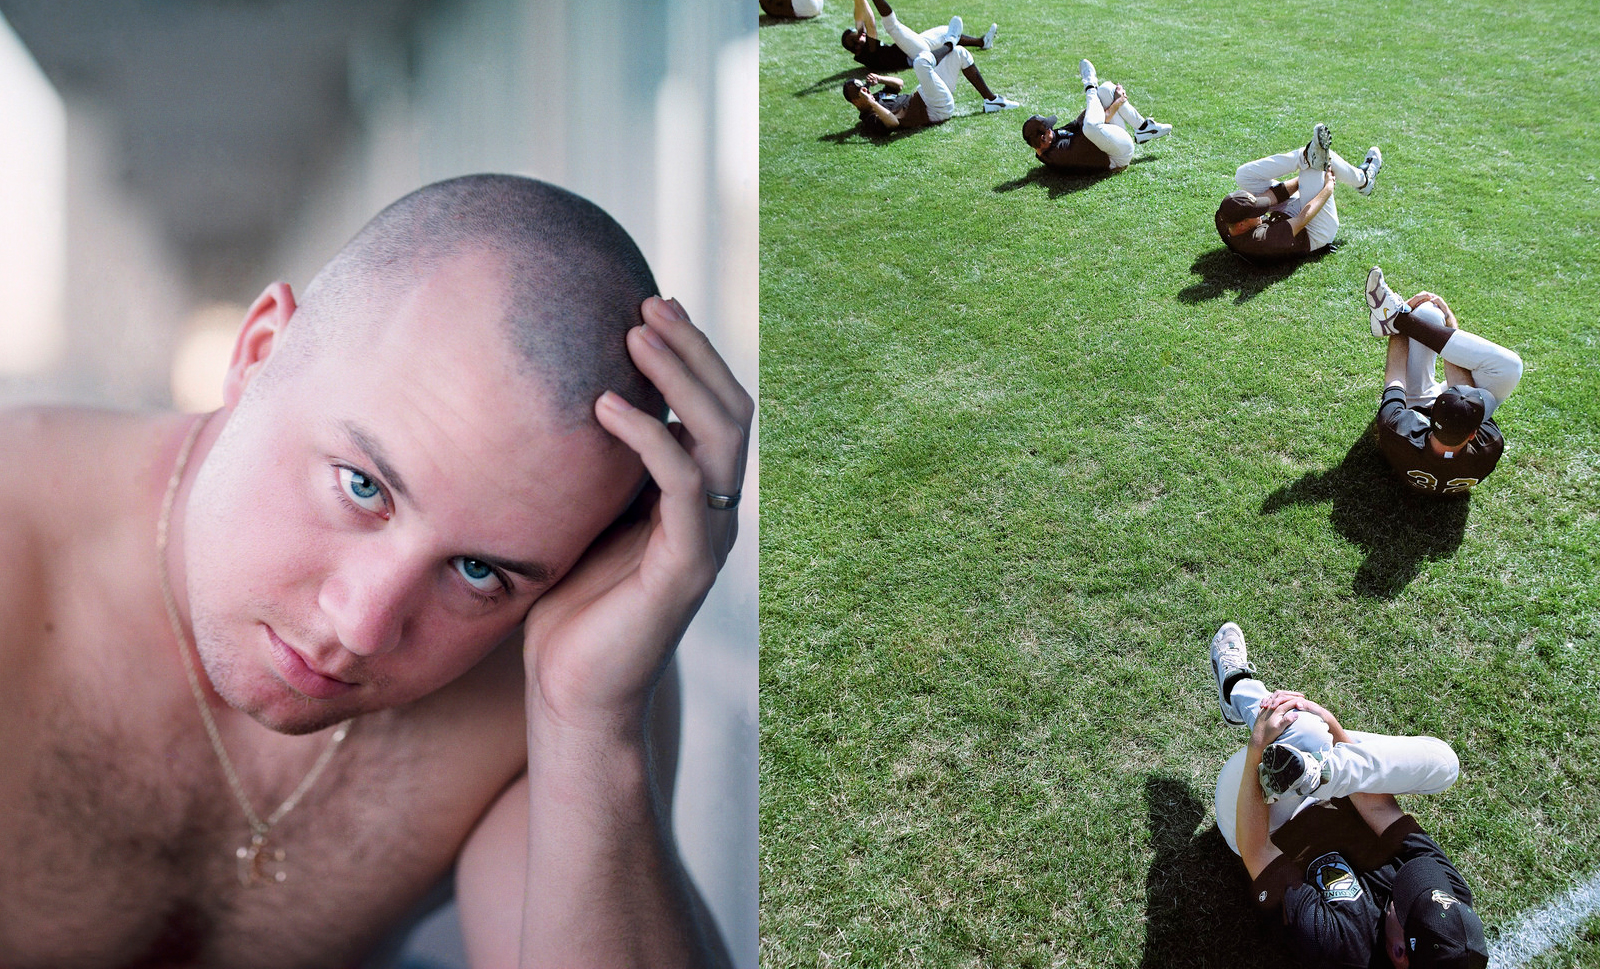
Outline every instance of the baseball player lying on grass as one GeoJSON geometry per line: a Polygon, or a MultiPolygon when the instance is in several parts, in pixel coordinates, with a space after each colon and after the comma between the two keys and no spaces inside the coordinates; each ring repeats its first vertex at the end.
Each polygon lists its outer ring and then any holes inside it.
{"type": "Polygon", "coordinates": [[[1432,495],[1465,494],[1495,468],[1504,448],[1503,434],[1491,416],[1516,387],[1524,370],[1520,356],[1513,351],[1461,329],[1453,312],[1441,297],[1424,291],[1403,302],[1386,284],[1381,269],[1375,266],[1368,274],[1366,290],[1372,334],[1390,338],[1385,369],[1385,385],[1376,422],[1377,441],[1390,464],[1411,489],[1432,495]],[[1443,359],[1447,382],[1437,381],[1436,364],[1443,359]]]}
{"type": "Polygon", "coordinates": [[[1211,644],[1211,659],[1224,721],[1251,730],[1250,743],[1226,762],[1215,792],[1217,824],[1227,843],[1242,859],[1252,879],[1251,892],[1259,911],[1279,917],[1293,965],[1366,969],[1377,966],[1481,969],[1488,964],[1482,922],[1471,908],[1473,894],[1443,851],[1397,803],[1394,794],[1440,793],[1455,782],[1460,768],[1452,748],[1437,738],[1389,736],[1345,730],[1333,714],[1298,692],[1268,691],[1249,662],[1242,632],[1232,621],[1220,627],[1211,644]]]}
{"type": "Polygon", "coordinates": [[[884,20],[884,28],[891,38],[891,44],[880,43],[872,12],[866,0],[855,0],[855,27],[843,31],[841,45],[849,51],[857,62],[874,72],[897,72],[911,67],[912,59],[924,49],[934,48],[953,40],[957,45],[987,50],[993,46],[999,25],[993,23],[981,38],[964,35],[962,18],[953,16],[948,26],[939,26],[917,34],[902,25],[886,2],[876,0],[877,7],[884,20]],[[908,37],[920,37],[921,43],[911,42],[908,37]]]}
{"type": "Polygon", "coordinates": [[[990,89],[967,50],[948,38],[937,47],[930,46],[922,36],[905,31],[896,40],[906,45],[921,46],[911,62],[920,84],[909,93],[902,93],[903,81],[896,77],[869,73],[865,80],[851,79],[843,84],[844,98],[859,110],[862,121],[889,129],[910,129],[941,123],[955,115],[954,87],[958,86],[957,75],[965,77],[983,98],[983,111],[990,112],[1017,107],[1018,103],[1000,96],[990,89]],[[883,85],[876,94],[869,89],[872,84],[883,85]]]}
{"type": "Polygon", "coordinates": [[[1357,188],[1364,195],[1370,194],[1383,161],[1378,147],[1370,147],[1361,166],[1352,166],[1331,149],[1332,135],[1324,123],[1315,124],[1310,142],[1305,147],[1248,162],[1237,169],[1235,179],[1239,189],[1225,197],[1215,216],[1216,229],[1227,247],[1247,258],[1273,260],[1307,255],[1332,243],[1340,222],[1333,196],[1335,181],[1357,188]],[[1286,182],[1276,181],[1291,174],[1295,175],[1286,182]]]}
{"type": "Polygon", "coordinates": [[[1080,74],[1084,87],[1085,108],[1073,121],[1058,129],[1056,116],[1033,115],[1023,124],[1023,138],[1035,151],[1038,158],[1047,165],[1072,171],[1089,173],[1122,170],[1130,164],[1136,143],[1142,144],[1169,134],[1172,126],[1140,115],[1127,100],[1126,92],[1120,84],[1099,81],[1092,63],[1085,59],[1080,62],[1080,74]]]}

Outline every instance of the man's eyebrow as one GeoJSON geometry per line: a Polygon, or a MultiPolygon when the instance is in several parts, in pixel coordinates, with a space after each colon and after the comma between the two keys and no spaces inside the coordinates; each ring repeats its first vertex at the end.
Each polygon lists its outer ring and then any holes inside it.
{"type": "Polygon", "coordinates": [[[472,558],[500,569],[518,574],[536,584],[545,584],[554,578],[554,570],[540,563],[508,560],[486,555],[469,555],[468,558],[472,558]]]}
{"type": "Polygon", "coordinates": [[[373,464],[381,477],[385,479],[396,494],[410,501],[411,497],[402,478],[389,462],[381,446],[359,426],[349,421],[343,421],[340,425],[341,429],[358,449],[362,451],[373,464]]]}

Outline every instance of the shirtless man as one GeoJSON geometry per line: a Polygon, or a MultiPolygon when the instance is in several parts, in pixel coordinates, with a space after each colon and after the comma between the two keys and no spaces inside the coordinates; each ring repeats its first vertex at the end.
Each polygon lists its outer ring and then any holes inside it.
{"type": "Polygon", "coordinates": [[[359,962],[453,866],[468,955],[477,966],[683,966],[709,958],[648,770],[644,721],[657,679],[732,544],[752,401],[675,302],[658,299],[648,266],[623,229],[588,201],[530,178],[471,176],[426,187],[385,209],[298,296],[284,283],[272,283],[247,310],[224,383],[224,407],[210,415],[35,409],[0,414],[0,733],[0,961],[5,968],[122,966],[347,967],[359,962]],[[666,402],[684,423],[663,424],[666,402]]]}

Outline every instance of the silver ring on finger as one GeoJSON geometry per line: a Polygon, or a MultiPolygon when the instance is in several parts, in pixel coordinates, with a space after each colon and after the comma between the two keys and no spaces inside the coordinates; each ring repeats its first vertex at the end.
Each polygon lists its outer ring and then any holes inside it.
{"type": "Polygon", "coordinates": [[[742,495],[740,491],[730,495],[724,495],[706,490],[707,505],[714,510],[733,510],[738,506],[742,495]]]}

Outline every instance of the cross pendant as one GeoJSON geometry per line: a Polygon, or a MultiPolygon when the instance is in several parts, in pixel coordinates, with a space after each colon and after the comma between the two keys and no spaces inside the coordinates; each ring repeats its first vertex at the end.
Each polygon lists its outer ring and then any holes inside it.
{"type": "Polygon", "coordinates": [[[270,846],[266,833],[254,833],[248,846],[238,848],[235,853],[238,860],[238,876],[242,886],[251,887],[261,884],[285,882],[287,875],[281,866],[287,855],[283,849],[270,846]]]}

